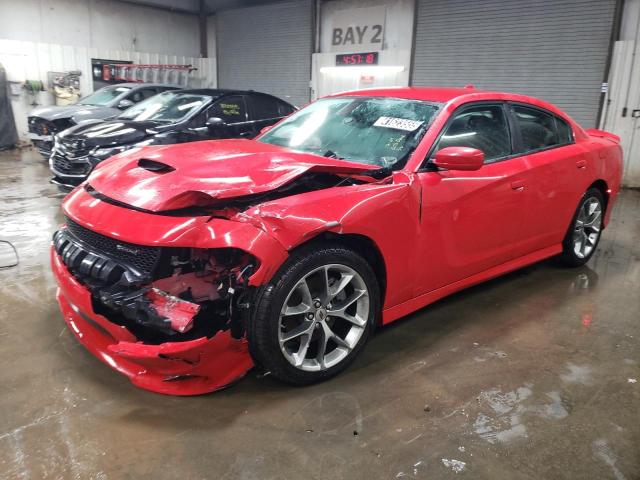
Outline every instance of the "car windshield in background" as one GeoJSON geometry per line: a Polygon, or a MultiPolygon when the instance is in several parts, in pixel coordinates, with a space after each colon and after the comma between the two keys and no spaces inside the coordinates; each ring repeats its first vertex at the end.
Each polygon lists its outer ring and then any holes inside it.
{"type": "Polygon", "coordinates": [[[431,103],[393,98],[361,97],[336,97],[317,101],[296,113],[260,137],[259,141],[328,157],[354,161],[394,169],[401,168],[411,152],[417,145],[435,116],[439,106],[431,103]]]}
{"type": "Polygon", "coordinates": [[[205,104],[211,101],[211,97],[200,95],[196,95],[166,92],[149,98],[126,110],[116,118],[121,119],[140,121],[145,121],[149,120],[154,121],[170,123],[174,123],[180,121],[185,118],[205,104]]]}
{"type": "Polygon", "coordinates": [[[78,104],[98,106],[105,106],[117,98],[130,91],[131,87],[115,86],[103,88],[79,100],[78,104]]]}

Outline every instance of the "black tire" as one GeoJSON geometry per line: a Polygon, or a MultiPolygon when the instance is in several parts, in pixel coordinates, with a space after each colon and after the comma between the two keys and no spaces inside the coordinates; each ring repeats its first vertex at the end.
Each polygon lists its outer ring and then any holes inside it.
{"type": "Polygon", "coordinates": [[[603,221],[606,209],[606,205],[604,197],[601,191],[595,188],[589,188],[582,197],[579,203],[563,242],[563,251],[558,258],[563,265],[570,267],[578,267],[587,263],[596,250],[601,237],[603,225],[603,221]],[[582,210],[588,202],[593,201],[595,198],[599,203],[601,213],[598,221],[596,221],[599,231],[591,250],[583,256],[578,255],[575,250],[574,234],[578,226],[578,219],[582,210]]]}
{"type": "Polygon", "coordinates": [[[371,267],[363,257],[354,251],[339,244],[314,243],[294,251],[268,284],[261,288],[257,296],[247,329],[247,336],[251,355],[258,366],[280,380],[295,385],[306,385],[329,379],[347,368],[362,350],[376,324],[380,309],[380,299],[379,286],[375,275],[371,267]],[[356,271],[366,286],[369,301],[368,318],[357,343],[343,360],[335,365],[319,371],[305,371],[293,365],[286,357],[280,347],[279,336],[281,330],[280,323],[280,313],[293,289],[306,275],[323,266],[336,264],[343,265],[356,271]]]}

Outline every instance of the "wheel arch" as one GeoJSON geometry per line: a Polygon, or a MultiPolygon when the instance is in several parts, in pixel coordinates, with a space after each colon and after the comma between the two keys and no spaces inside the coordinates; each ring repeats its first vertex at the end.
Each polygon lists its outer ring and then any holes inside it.
{"type": "Polygon", "coordinates": [[[380,300],[380,308],[383,309],[386,291],[387,275],[386,265],[382,254],[378,246],[370,237],[360,234],[328,232],[324,232],[295,247],[290,253],[301,248],[307,248],[313,244],[339,244],[354,251],[363,257],[372,268],[378,282],[381,297],[380,300]]]}
{"type": "Polygon", "coordinates": [[[588,187],[587,191],[588,190],[592,188],[598,189],[602,194],[605,201],[605,210],[608,205],[609,201],[609,194],[608,192],[609,188],[606,182],[602,179],[599,179],[595,181],[588,187]]]}

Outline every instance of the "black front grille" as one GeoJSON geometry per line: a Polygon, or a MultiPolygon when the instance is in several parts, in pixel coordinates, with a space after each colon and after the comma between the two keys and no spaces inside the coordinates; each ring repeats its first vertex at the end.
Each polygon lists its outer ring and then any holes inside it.
{"type": "Polygon", "coordinates": [[[68,157],[75,158],[84,157],[88,156],[93,147],[85,147],[84,140],[76,140],[68,138],[63,138],[57,137],[63,150],[68,157]]]}
{"type": "Polygon", "coordinates": [[[57,133],[57,129],[55,125],[51,122],[47,120],[43,119],[39,117],[28,117],[28,128],[29,132],[39,135],[51,135],[57,133]]]}
{"type": "Polygon", "coordinates": [[[121,241],[99,234],[80,225],[67,218],[67,229],[69,233],[83,244],[89,251],[104,255],[109,259],[132,267],[144,276],[151,276],[157,265],[161,255],[161,248],[137,245],[121,241]]]}
{"type": "Polygon", "coordinates": [[[58,173],[70,175],[81,175],[85,176],[89,174],[91,170],[91,165],[85,161],[73,161],[63,156],[56,152],[52,160],[52,168],[58,173]]]}

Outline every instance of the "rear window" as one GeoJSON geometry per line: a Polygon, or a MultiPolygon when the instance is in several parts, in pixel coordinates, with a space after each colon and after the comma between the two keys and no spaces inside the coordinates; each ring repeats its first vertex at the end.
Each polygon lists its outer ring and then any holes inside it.
{"type": "Polygon", "coordinates": [[[514,105],[513,110],[521,136],[524,152],[529,152],[567,144],[572,142],[572,137],[571,130],[567,123],[554,115],[536,108],[519,105],[514,105]]]}

